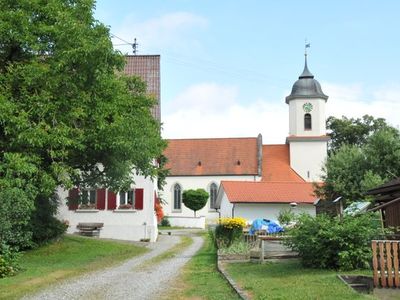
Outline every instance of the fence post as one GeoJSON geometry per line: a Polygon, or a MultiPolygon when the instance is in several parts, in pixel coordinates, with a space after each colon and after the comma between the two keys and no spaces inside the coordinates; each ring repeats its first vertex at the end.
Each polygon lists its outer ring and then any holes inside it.
{"type": "Polygon", "coordinates": [[[377,249],[377,241],[372,241],[372,245],[373,259],[373,277],[374,285],[375,287],[379,286],[378,269],[377,249]]]}

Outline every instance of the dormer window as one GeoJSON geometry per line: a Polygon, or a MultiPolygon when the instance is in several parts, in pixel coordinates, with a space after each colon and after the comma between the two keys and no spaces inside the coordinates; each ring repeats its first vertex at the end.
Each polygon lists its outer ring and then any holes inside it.
{"type": "Polygon", "coordinates": [[[304,130],[308,130],[306,131],[312,130],[312,121],[311,114],[307,113],[304,116],[304,130]]]}

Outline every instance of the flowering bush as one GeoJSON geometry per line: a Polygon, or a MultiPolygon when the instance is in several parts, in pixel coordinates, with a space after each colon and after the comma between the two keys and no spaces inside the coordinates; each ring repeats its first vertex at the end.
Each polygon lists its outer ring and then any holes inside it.
{"type": "Polygon", "coordinates": [[[162,206],[159,199],[157,198],[155,201],[154,205],[154,209],[157,217],[157,223],[159,224],[163,218],[164,216],[164,214],[162,206]]]}
{"type": "Polygon", "coordinates": [[[221,218],[220,220],[220,224],[224,227],[228,229],[233,229],[238,228],[242,229],[246,226],[246,222],[247,223],[245,219],[240,217],[237,217],[233,218],[221,218]]]}
{"type": "Polygon", "coordinates": [[[232,245],[233,242],[242,238],[243,236],[243,229],[246,225],[246,221],[244,218],[236,217],[234,218],[221,218],[220,221],[215,230],[215,243],[218,248],[228,247],[232,245]]]}
{"type": "Polygon", "coordinates": [[[122,204],[120,205],[119,205],[118,209],[132,209],[133,205],[132,207],[132,204],[122,204]]]}
{"type": "Polygon", "coordinates": [[[87,203],[89,204],[81,204],[79,205],[79,209],[96,209],[96,204],[92,203],[87,203]]]}

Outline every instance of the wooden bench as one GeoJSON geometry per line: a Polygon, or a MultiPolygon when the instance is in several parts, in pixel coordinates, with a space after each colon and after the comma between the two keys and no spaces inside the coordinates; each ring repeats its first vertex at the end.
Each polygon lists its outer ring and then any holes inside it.
{"type": "Polygon", "coordinates": [[[104,226],[104,223],[78,223],[77,227],[79,230],[79,235],[86,236],[94,236],[99,237],[100,232],[101,228],[104,226]]]}

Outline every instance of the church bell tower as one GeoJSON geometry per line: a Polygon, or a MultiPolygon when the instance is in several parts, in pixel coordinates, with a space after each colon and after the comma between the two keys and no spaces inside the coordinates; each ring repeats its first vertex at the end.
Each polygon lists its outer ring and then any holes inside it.
{"type": "Polygon", "coordinates": [[[304,69],[298,80],[294,84],[290,95],[286,97],[286,102],[289,106],[289,135],[285,142],[289,144],[290,152],[290,165],[305,181],[320,181],[321,168],[327,156],[327,143],[329,138],[326,134],[326,124],[325,107],[328,97],[324,94],[318,81],[314,79],[313,75],[309,70],[307,64],[307,53],[305,53],[305,64],[304,69]]]}

